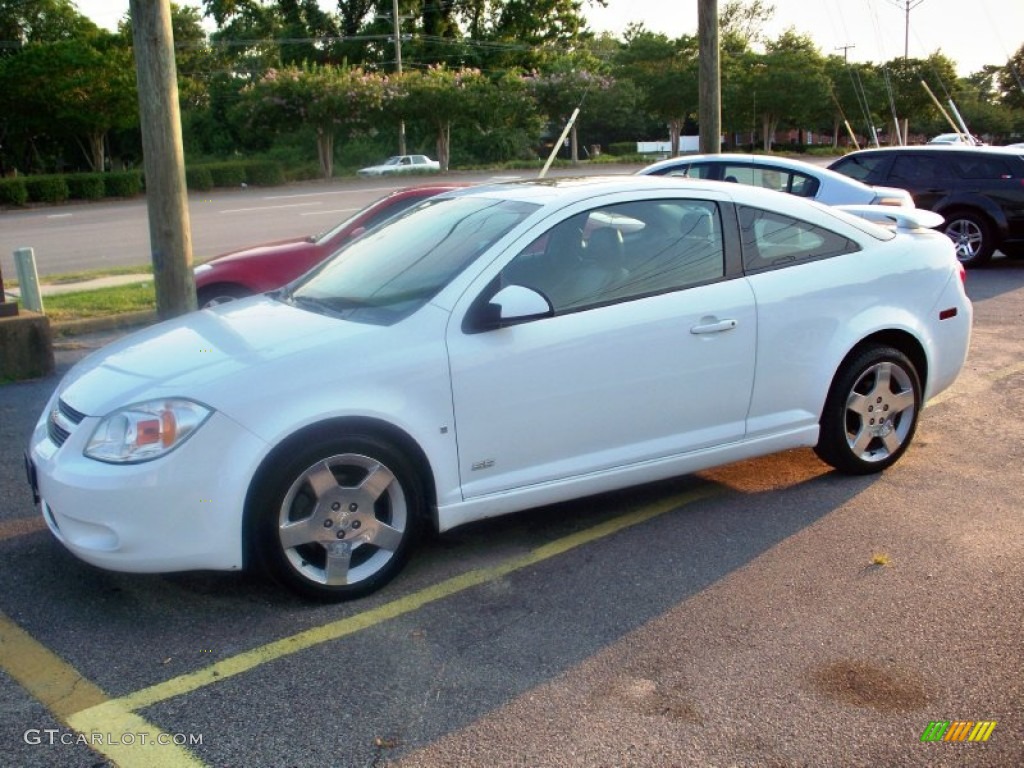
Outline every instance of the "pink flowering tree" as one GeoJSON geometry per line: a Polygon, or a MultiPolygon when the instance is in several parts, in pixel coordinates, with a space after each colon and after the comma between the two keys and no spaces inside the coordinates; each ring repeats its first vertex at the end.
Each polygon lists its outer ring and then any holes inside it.
{"type": "Polygon", "coordinates": [[[544,74],[538,74],[528,78],[529,87],[537,102],[539,110],[549,119],[556,134],[560,134],[576,108],[580,107],[580,115],[570,131],[571,158],[574,164],[579,162],[578,124],[586,114],[588,98],[593,99],[596,94],[607,91],[615,84],[611,78],[586,69],[568,68],[567,64],[566,68],[544,74]]]}
{"type": "Polygon", "coordinates": [[[436,151],[441,170],[445,172],[449,169],[451,125],[457,121],[478,122],[483,113],[481,108],[487,103],[491,90],[495,87],[476,69],[451,70],[441,65],[422,70],[410,70],[402,75],[397,88],[398,100],[393,106],[395,113],[403,119],[421,121],[434,129],[436,137],[436,151]]]}
{"type": "Polygon", "coordinates": [[[334,144],[337,138],[347,138],[373,130],[375,119],[380,116],[390,93],[386,76],[366,72],[359,68],[308,65],[268,71],[264,77],[248,89],[247,97],[251,122],[279,130],[307,125],[315,129],[320,170],[325,179],[333,175],[334,144]]]}

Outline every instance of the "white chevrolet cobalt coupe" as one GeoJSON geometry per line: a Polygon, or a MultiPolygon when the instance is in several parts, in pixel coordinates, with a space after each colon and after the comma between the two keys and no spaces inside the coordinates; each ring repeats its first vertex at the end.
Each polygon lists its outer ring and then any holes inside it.
{"type": "Polygon", "coordinates": [[[443,531],[474,520],[656,480],[798,446],[813,446],[822,460],[847,473],[870,473],[888,468],[908,449],[925,401],[950,386],[965,363],[973,313],[950,239],[930,229],[941,217],[914,209],[881,208],[888,227],[808,201],[742,185],[642,176],[518,182],[460,189],[427,200],[357,240],[298,281],[278,291],[192,313],[125,338],[80,362],[61,382],[32,434],[28,467],[49,529],[76,556],[102,568],[140,572],[256,567],[308,597],[332,600],[367,594],[396,575],[425,525],[443,531]]]}

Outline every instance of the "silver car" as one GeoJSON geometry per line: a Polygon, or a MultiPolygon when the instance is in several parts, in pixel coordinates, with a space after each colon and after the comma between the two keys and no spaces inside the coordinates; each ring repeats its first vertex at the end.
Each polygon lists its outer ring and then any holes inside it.
{"type": "Polygon", "coordinates": [[[689,155],[657,162],[638,171],[638,175],[677,176],[738,183],[770,189],[815,200],[828,205],[890,205],[914,208],[914,201],[909,192],[898,188],[870,186],[828,169],[798,160],[769,156],[724,153],[713,155],[689,155]]]}

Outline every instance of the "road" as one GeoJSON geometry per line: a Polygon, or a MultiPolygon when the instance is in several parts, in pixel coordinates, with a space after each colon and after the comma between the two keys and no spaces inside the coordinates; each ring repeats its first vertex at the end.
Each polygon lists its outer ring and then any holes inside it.
{"type": "MultiPolygon", "coordinates": [[[[475,183],[491,180],[536,176],[536,172],[460,173],[400,180],[347,178],[270,188],[220,189],[189,195],[189,213],[193,239],[193,261],[198,263],[231,250],[271,241],[315,234],[331,227],[396,188],[437,179],[475,183]]],[[[0,268],[5,276],[15,276],[13,252],[21,247],[33,247],[40,276],[125,266],[144,266],[150,263],[148,219],[145,197],[132,200],[81,203],[0,212],[0,268]]],[[[600,172],[625,173],[635,171],[635,166],[595,166],[600,172]]],[[[551,176],[572,174],[571,169],[553,169],[551,176]]]]}
{"type": "MultiPolygon", "coordinates": [[[[0,743],[5,763],[26,768],[93,766],[337,766],[590,768],[594,766],[963,766],[999,768],[1024,764],[1024,485],[1020,481],[1024,450],[1024,262],[1001,259],[967,276],[977,318],[970,360],[955,387],[925,408],[914,445],[896,466],[880,476],[849,478],[829,472],[808,450],[794,451],[660,483],[478,523],[423,542],[407,569],[383,591],[355,603],[319,607],[241,574],[132,575],[102,572],[76,561],[43,529],[24,480],[20,450],[57,379],[0,385],[0,743]],[[920,736],[936,721],[995,722],[988,742],[923,743],[920,736]],[[140,743],[160,738],[183,742],[154,757],[140,743]]],[[[110,336],[81,339],[58,352],[61,371],[110,336]]]]}

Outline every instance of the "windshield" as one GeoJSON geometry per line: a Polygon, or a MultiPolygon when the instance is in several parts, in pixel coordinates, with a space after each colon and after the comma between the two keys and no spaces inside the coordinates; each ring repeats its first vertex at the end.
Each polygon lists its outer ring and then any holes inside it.
{"type": "Polygon", "coordinates": [[[331,239],[337,235],[341,231],[345,228],[350,226],[354,221],[364,213],[368,209],[362,209],[340,223],[310,238],[311,242],[318,243],[318,244],[331,239]]]}
{"type": "Polygon", "coordinates": [[[412,313],[428,301],[478,256],[539,207],[535,204],[481,197],[432,198],[360,237],[297,283],[281,297],[307,309],[336,315],[360,322],[390,324],[412,313]]]}

